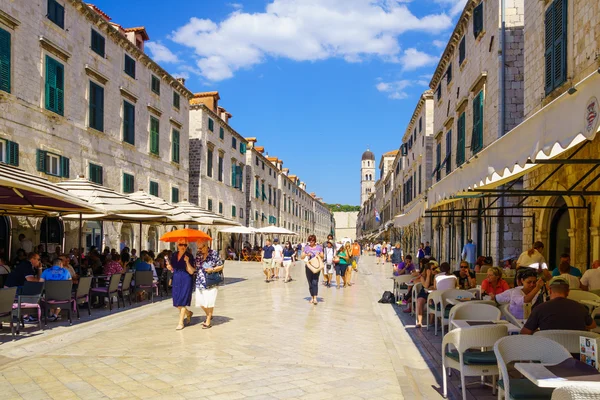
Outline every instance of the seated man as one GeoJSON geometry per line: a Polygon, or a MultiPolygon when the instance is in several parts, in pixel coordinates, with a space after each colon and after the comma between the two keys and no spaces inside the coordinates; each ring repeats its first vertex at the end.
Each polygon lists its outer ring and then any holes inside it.
{"type": "Polygon", "coordinates": [[[595,260],[592,265],[592,268],[587,270],[583,275],[581,279],[581,290],[591,291],[600,290],[600,260],[595,260]]]}
{"type": "MultiPolygon", "coordinates": [[[[582,273],[579,269],[574,267],[570,265],[571,259],[570,261],[570,256],[568,253],[564,253],[560,255],[559,265],[564,262],[568,263],[570,268],[568,273],[576,277],[580,278],[582,277],[582,273]]],[[[558,268],[555,268],[552,272],[552,276],[558,276],[562,274],[562,272],[560,272],[558,268]]]]}
{"type": "Polygon", "coordinates": [[[35,282],[44,281],[40,277],[42,273],[41,259],[38,253],[33,252],[28,254],[27,259],[23,260],[16,265],[7,277],[5,282],[5,286],[10,287],[20,287],[24,285],[25,281],[30,281],[35,282]]]}
{"type": "Polygon", "coordinates": [[[567,298],[569,291],[569,283],[561,276],[552,278],[549,284],[550,301],[541,304],[534,308],[521,331],[521,334],[533,334],[537,329],[544,330],[590,330],[595,328],[596,324],[589,314],[587,308],[576,301],[567,298]]]}
{"type": "Polygon", "coordinates": [[[475,273],[470,270],[469,263],[465,261],[461,261],[460,266],[460,270],[454,272],[454,274],[458,280],[459,289],[467,290],[468,289],[474,288],[477,286],[476,281],[476,277],[475,273]]]}
{"type": "MultiPolygon", "coordinates": [[[[66,263],[68,259],[63,255],[53,260],[53,266],[43,271],[41,278],[44,281],[57,281],[72,280],[72,277],[68,270],[63,267],[63,263],[66,263]]],[[[56,321],[61,310],[59,307],[55,309],[50,309],[50,321],[56,321]]]]}
{"type": "Polygon", "coordinates": [[[571,268],[568,262],[561,262],[559,265],[558,269],[560,273],[559,277],[563,278],[563,279],[569,283],[569,289],[571,290],[575,289],[576,290],[580,289],[580,283],[579,278],[570,274],[570,268],[571,268]]]}

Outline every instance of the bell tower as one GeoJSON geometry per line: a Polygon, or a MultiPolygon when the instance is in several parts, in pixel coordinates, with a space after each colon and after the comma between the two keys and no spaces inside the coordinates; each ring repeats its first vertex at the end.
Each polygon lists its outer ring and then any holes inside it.
{"type": "Polygon", "coordinates": [[[361,186],[360,205],[361,207],[371,194],[373,192],[375,184],[375,157],[373,153],[368,149],[362,154],[361,167],[361,186]]]}

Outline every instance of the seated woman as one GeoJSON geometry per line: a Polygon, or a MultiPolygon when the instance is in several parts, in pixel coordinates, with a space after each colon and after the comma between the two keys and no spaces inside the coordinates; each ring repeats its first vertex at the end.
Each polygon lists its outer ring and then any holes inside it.
{"type": "Polygon", "coordinates": [[[506,281],[502,279],[502,271],[497,267],[490,267],[487,271],[487,278],[482,282],[481,287],[481,291],[483,295],[487,294],[488,296],[492,294],[497,295],[511,289],[506,281]]]}
{"type": "Polygon", "coordinates": [[[421,271],[419,278],[414,282],[420,282],[423,286],[419,293],[417,295],[417,302],[416,306],[417,318],[417,323],[416,327],[419,328],[422,326],[422,321],[423,317],[424,309],[427,303],[428,293],[428,289],[433,289],[434,279],[434,274],[432,268],[432,264],[428,263],[421,271]]]}
{"type": "Polygon", "coordinates": [[[544,280],[538,277],[537,270],[530,268],[523,268],[517,272],[517,282],[519,286],[505,291],[497,295],[493,294],[490,294],[491,298],[499,303],[509,303],[509,311],[518,319],[524,319],[523,305],[526,303],[535,303],[544,284],[544,280]]]}

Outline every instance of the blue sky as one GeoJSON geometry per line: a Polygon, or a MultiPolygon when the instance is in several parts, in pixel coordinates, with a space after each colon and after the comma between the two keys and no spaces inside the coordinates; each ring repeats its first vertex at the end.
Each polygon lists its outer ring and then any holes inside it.
{"type": "Polygon", "coordinates": [[[399,147],[406,125],[422,92],[427,89],[434,68],[466,0],[235,0],[231,1],[185,0],[97,0],[95,4],[110,16],[114,22],[126,27],[145,26],[151,40],[145,44],[148,53],[171,74],[187,78],[186,85],[193,92],[218,90],[221,98],[220,104],[232,114],[231,126],[246,137],[258,137],[258,145],[264,146],[269,155],[281,158],[285,167],[305,181],[309,192],[314,191],[328,203],[358,204],[360,192],[360,157],[368,145],[378,159],[382,153],[399,147]]]}

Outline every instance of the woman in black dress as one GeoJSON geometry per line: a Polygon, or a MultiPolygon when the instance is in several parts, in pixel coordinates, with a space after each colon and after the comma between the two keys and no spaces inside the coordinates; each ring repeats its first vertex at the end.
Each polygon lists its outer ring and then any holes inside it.
{"type": "Polygon", "coordinates": [[[186,308],[191,305],[192,291],[192,277],[195,272],[195,267],[190,264],[193,257],[187,250],[188,244],[184,239],[177,242],[178,252],[172,254],[170,261],[167,264],[167,268],[173,272],[172,283],[172,292],[173,306],[178,308],[180,313],[179,320],[176,330],[180,330],[184,328],[184,323],[190,324],[193,313],[186,308]]]}

